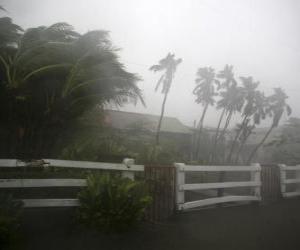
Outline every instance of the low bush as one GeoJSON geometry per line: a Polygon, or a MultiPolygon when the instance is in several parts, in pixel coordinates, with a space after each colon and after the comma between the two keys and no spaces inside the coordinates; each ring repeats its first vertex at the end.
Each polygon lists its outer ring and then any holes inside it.
{"type": "Polygon", "coordinates": [[[20,223],[20,216],[22,211],[22,207],[23,205],[21,201],[17,201],[13,199],[12,195],[8,194],[1,194],[0,192],[0,249],[3,249],[4,247],[9,245],[15,241],[17,237],[17,233],[20,223]]]}
{"type": "Polygon", "coordinates": [[[150,204],[152,200],[147,191],[146,185],[142,182],[134,181],[127,178],[123,178],[119,175],[114,175],[104,174],[102,175],[89,175],[87,179],[87,185],[78,195],[80,206],[78,212],[78,217],[80,222],[90,227],[96,228],[98,230],[104,232],[120,232],[128,230],[143,218],[145,208],[150,204]]]}

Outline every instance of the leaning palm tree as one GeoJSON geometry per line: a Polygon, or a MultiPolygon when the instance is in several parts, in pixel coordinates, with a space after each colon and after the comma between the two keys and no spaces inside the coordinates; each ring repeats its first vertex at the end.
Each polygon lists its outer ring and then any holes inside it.
{"type": "Polygon", "coordinates": [[[236,157],[234,162],[236,165],[239,159],[240,153],[241,153],[246,142],[250,135],[254,133],[253,130],[255,129],[255,125],[254,124],[250,124],[250,119],[248,119],[243,125],[241,124],[237,127],[239,134],[238,140],[239,146],[237,154],[236,152],[236,157]]]}
{"type": "Polygon", "coordinates": [[[265,142],[268,137],[275,127],[277,127],[285,111],[286,111],[288,116],[290,115],[292,111],[290,107],[286,102],[286,100],[288,97],[284,91],[280,88],[275,88],[274,90],[274,94],[268,97],[269,107],[267,108],[266,113],[270,114],[273,118],[272,119],[272,123],[269,129],[261,141],[254,149],[249,156],[247,163],[250,163],[252,159],[255,155],[257,151],[265,142]]]}
{"type": "Polygon", "coordinates": [[[257,86],[258,88],[259,82],[254,82],[252,78],[253,77],[240,77],[241,80],[243,85],[243,90],[245,94],[245,104],[243,109],[242,114],[243,119],[241,124],[239,125],[232,143],[229,154],[227,158],[227,162],[230,162],[234,150],[239,137],[245,127],[248,125],[249,121],[249,117],[250,117],[254,114],[255,110],[255,100],[257,89],[256,91],[257,86]]]}
{"type": "Polygon", "coordinates": [[[215,90],[215,86],[216,84],[218,88],[220,84],[220,82],[216,79],[214,69],[210,67],[202,67],[204,68],[199,68],[197,72],[197,77],[195,81],[196,85],[196,86],[193,91],[193,94],[197,96],[195,102],[202,105],[203,106],[203,110],[198,125],[198,132],[196,138],[196,149],[195,147],[196,158],[198,161],[200,143],[201,139],[201,135],[203,128],[203,124],[206,113],[209,106],[209,105],[213,106],[215,102],[214,98],[217,94],[215,90]]]}
{"type": "Polygon", "coordinates": [[[236,112],[241,112],[241,110],[244,104],[244,93],[243,88],[236,85],[232,85],[225,91],[221,91],[220,96],[223,98],[219,101],[224,103],[223,104],[225,108],[226,106],[226,116],[225,123],[219,136],[216,141],[219,142],[225,141],[226,137],[227,129],[233,116],[236,112]]]}
{"type": "Polygon", "coordinates": [[[234,162],[237,163],[240,155],[247,141],[251,134],[253,134],[256,127],[256,126],[260,124],[261,120],[264,120],[266,117],[266,109],[268,105],[268,101],[263,92],[257,91],[255,91],[254,99],[253,101],[252,112],[253,112],[252,116],[247,119],[243,125],[242,132],[241,130],[239,141],[240,141],[240,145],[236,154],[236,157],[234,162]],[[252,125],[251,122],[251,118],[252,120],[252,125]]]}
{"type": "MultiPolygon", "coordinates": [[[[217,77],[223,80],[218,90],[222,90],[228,91],[228,90],[231,86],[235,86],[238,84],[237,83],[234,76],[233,70],[233,66],[229,65],[225,65],[224,69],[218,73],[217,77]]],[[[212,146],[210,161],[213,162],[215,157],[216,149],[219,136],[219,134],[222,122],[227,111],[227,103],[223,98],[217,102],[217,109],[221,109],[222,111],[219,119],[218,124],[214,138],[213,148],[212,146]]]]}
{"type": "Polygon", "coordinates": [[[6,50],[9,45],[0,50],[0,103],[0,113],[1,125],[13,136],[18,130],[18,136],[15,143],[19,151],[10,157],[43,157],[51,155],[54,144],[60,136],[86,111],[96,106],[111,102],[120,105],[128,101],[143,101],[141,91],[137,86],[138,77],[134,74],[127,72],[119,61],[115,50],[112,46],[107,31],[91,31],[82,35],[74,31],[72,26],[65,23],[58,23],[48,27],[43,26],[36,28],[28,29],[20,38],[17,44],[10,51],[6,50]]]}
{"type": "Polygon", "coordinates": [[[164,71],[164,72],[157,83],[155,90],[156,91],[158,90],[161,84],[162,84],[162,88],[161,93],[164,94],[164,97],[162,105],[161,112],[157,128],[155,140],[155,145],[159,145],[159,138],[162,121],[164,114],[167,97],[170,90],[171,85],[174,78],[177,67],[182,61],[182,59],[175,59],[175,54],[168,53],[167,56],[159,61],[159,64],[151,66],[149,70],[156,72],[160,71],[164,71]]]}

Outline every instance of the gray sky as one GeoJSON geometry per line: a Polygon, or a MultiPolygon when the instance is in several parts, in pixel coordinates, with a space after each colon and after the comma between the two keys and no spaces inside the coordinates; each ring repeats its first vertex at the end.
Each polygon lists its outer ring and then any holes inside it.
{"type": "MultiPolygon", "coordinates": [[[[76,0],[0,0],[1,4],[6,8],[15,22],[25,28],[65,21],[74,26],[77,31],[84,32],[95,29],[102,29],[109,30],[113,43],[123,49],[120,53],[121,59],[129,71],[137,73],[145,80],[138,85],[144,90],[147,107],[129,105],[122,109],[137,112],[159,114],[163,96],[153,91],[160,74],[154,74],[148,70],[150,66],[156,63],[169,52],[175,53],[177,57],[181,57],[184,61],[179,67],[167,102],[166,115],[177,117],[186,124],[191,125],[195,119],[199,119],[202,110],[201,106],[194,103],[194,97],[191,93],[194,86],[195,73],[198,67],[211,66],[220,71],[227,64],[233,64],[237,76],[252,76],[261,82],[260,88],[269,94],[273,87],[283,87],[290,97],[289,102],[293,109],[293,116],[300,116],[300,38],[300,1],[296,0],[153,0],[76,0]]],[[[215,126],[219,113],[211,107],[204,124],[210,126],[215,126]]]]}

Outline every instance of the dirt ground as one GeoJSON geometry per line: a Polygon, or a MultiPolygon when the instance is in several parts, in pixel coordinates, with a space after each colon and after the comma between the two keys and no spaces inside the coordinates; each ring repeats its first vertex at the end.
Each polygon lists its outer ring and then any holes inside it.
{"type": "Polygon", "coordinates": [[[135,231],[120,235],[105,235],[79,227],[74,220],[74,211],[67,209],[29,209],[25,212],[22,225],[22,243],[20,249],[31,250],[98,250],[102,249],[113,250],[141,250],[145,249],[162,250],[174,250],[178,249],[187,250],[197,249],[212,250],[220,249],[225,250],[270,250],[285,250],[289,249],[294,250],[300,249],[300,199],[293,199],[279,202],[274,204],[261,206],[255,205],[245,205],[237,207],[216,208],[194,211],[175,215],[166,222],[154,225],[150,224],[144,224],[135,231]]]}

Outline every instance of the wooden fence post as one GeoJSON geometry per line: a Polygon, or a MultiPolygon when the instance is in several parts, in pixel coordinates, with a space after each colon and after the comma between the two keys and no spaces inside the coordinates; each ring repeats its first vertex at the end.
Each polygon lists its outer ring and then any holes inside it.
{"type": "Polygon", "coordinates": [[[178,210],[182,210],[183,209],[183,205],[185,201],[184,190],[180,187],[185,184],[185,171],[184,173],[185,164],[183,163],[175,163],[176,173],[176,205],[178,210]]]}
{"type": "MultiPolygon", "coordinates": [[[[122,171],[122,177],[132,179],[130,180],[134,180],[134,172],[132,171],[126,171],[122,171]]],[[[130,170],[130,167],[135,163],[134,159],[126,158],[123,160],[123,164],[125,164],[129,170],[130,170]]]]}
{"type": "Polygon", "coordinates": [[[285,185],[286,177],[286,168],[285,170],[286,165],[284,164],[280,164],[278,165],[280,169],[280,181],[281,193],[283,197],[284,195],[284,194],[286,191],[286,183],[285,185]]]}
{"type": "MultiPolygon", "coordinates": [[[[260,182],[261,184],[261,167],[259,163],[255,163],[250,165],[255,166],[259,168],[260,169],[252,172],[251,173],[251,181],[258,182],[260,182]]],[[[260,186],[254,187],[254,195],[257,197],[261,198],[261,188],[262,184],[260,186]]]]}

